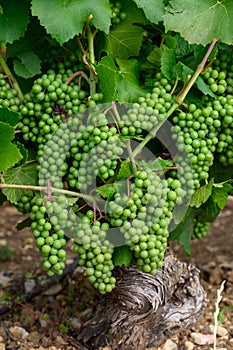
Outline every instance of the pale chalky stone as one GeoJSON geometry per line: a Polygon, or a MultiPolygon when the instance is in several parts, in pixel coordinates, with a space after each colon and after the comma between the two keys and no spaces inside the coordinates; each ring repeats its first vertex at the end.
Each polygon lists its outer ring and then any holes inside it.
{"type": "Polygon", "coordinates": [[[192,334],[191,332],[191,336],[195,344],[200,345],[206,345],[213,344],[214,342],[214,335],[212,334],[205,334],[193,332],[192,334]]]}

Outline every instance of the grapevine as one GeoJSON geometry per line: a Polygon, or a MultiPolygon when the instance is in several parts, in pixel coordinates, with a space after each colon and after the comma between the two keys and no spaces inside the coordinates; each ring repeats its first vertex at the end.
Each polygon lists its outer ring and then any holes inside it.
{"type": "MultiPolygon", "coordinates": [[[[103,18],[96,10],[78,22],[79,30],[65,39],[61,37],[62,29],[51,33],[51,28],[45,25],[46,34],[33,56],[40,66],[39,70],[28,65],[10,50],[19,37],[6,42],[6,54],[0,55],[0,130],[6,130],[7,138],[5,142],[11,149],[10,162],[3,153],[0,177],[1,198],[10,200],[20,212],[29,214],[32,233],[43,260],[42,267],[50,276],[62,274],[66,263],[66,243],[72,239],[74,252],[79,255],[79,264],[84,266],[90,282],[103,294],[113,290],[116,283],[113,271],[116,265],[136,263],[139,269],[147,273],[156,274],[163,262],[170,240],[182,236],[186,221],[191,218],[190,239],[205,237],[212,222],[226,203],[228,195],[232,193],[233,137],[233,80],[232,49],[227,39],[221,40],[214,33],[208,42],[199,42],[197,38],[191,43],[177,28],[167,29],[169,12],[164,13],[166,31],[162,32],[160,24],[163,18],[151,20],[149,8],[142,9],[137,6],[137,1],[112,1],[102,8],[103,18]],[[224,167],[220,177],[215,168],[224,167]],[[125,43],[122,33],[128,33],[125,43]],[[217,202],[221,191],[221,203],[217,202]]],[[[33,4],[33,10],[40,18],[40,10],[33,4]]],[[[22,43],[29,34],[27,30],[22,43]]]]}

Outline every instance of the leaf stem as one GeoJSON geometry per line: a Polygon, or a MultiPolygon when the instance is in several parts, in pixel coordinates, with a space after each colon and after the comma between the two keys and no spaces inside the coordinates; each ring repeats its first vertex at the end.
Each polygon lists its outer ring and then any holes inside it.
{"type": "Polygon", "coordinates": [[[54,187],[46,186],[23,185],[13,184],[12,184],[0,183],[0,189],[9,188],[14,189],[31,190],[36,191],[40,191],[46,193],[47,193],[51,196],[52,193],[59,193],[70,196],[75,197],[81,198],[88,201],[95,203],[96,202],[96,198],[93,196],[88,195],[83,193],[71,191],[70,190],[60,189],[54,187]]]}
{"type": "Polygon", "coordinates": [[[19,97],[21,101],[23,100],[24,96],[17,81],[16,80],[10,70],[2,55],[0,53],[0,64],[2,67],[7,76],[8,77],[12,80],[14,88],[18,91],[19,97]]]}

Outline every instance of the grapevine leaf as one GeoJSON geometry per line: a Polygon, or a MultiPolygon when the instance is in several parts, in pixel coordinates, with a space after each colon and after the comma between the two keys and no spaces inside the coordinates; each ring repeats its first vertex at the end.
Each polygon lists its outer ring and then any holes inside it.
{"type": "Polygon", "coordinates": [[[191,53],[192,51],[192,50],[189,43],[182,37],[181,37],[179,33],[178,32],[175,36],[176,42],[175,53],[177,58],[180,58],[185,56],[191,53]]]}
{"type": "Polygon", "coordinates": [[[161,21],[162,21],[164,13],[165,8],[163,0],[134,0],[134,1],[137,5],[137,6],[143,10],[147,19],[151,22],[156,24],[161,21]]]}
{"type": "Polygon", "coordinates": [[[23,144],[22,144],[18,142],[16,143],[18,144],[16,144],[23,158],[22,157],[21,164],[26,162],[28,159],[28,151],[23,144]]]}
{"type": "Polygon", "coordinates": [[[96,192],[101,196],[108,200],[110,200],[112,197],[116,192],[116,188],[115,184],[108,184],[101,186],[97,188],[96,187],[96,192]]]}
{"type": "Polygon", "coordinates": [[[176,39],[175,37],[169,34],[170,35],[166,35],[164,39],[165,46],[170,49],[176,49],[177,44],[176,39]]]}
{"type": "Polygon", "coordinates": [[[17,123],[19,119],[19,114],[15,112],[8,110],[10,109],[4,108],[0,108],[0,121],[8,124],[12,126],[15,126],[17,123]]]}
{"type": "Polygon", "coordinates": [[[138,135],[134,136],[130,135],[120,135],[120,138],[123,140],[132,140],[132,138],[135,140],[142,141],[144,140],[144,136],[140,136],[138,135]]]}
{"type": "Polygon", "coordinates": [[[161,59],[161,70],[165,77],[170,80],[174,79],[175,75],[175,70],[176,62],[175,51],[166,47],[165,47],[162,54],[161,59]]]}
{"type": "Polygon", "coordinates": [[[189,257],[191,254],[191,249],[190,244],[193,231],[194,224],[193,220],[195,216],[194,210],[188,209],[183,219],[170,234],[169,236],[169,240],[177,240],[178,243],[183,246],[185,252],[189,257]]]}
{"type": "Polygon", "coordinates": [[[76,198],[74,197],[75,198],[70,197],[66,197],[67,201],[67,203],[71,208],[78,200],[77,196],[76,198]]]}
{"type": "Polygon", "coordinates": [[[13,42],[13,44],[8,44],[7,46],[7,50],[6,57],[9,58],[9,57],[14,58],[20,53],[25,52],[33,51],[39,49],[37,48],[43,46],[43,51],[45,48],[47,44],[48,46],[48,40],[52,38],[46,34],[45,28],[41,26],[37,17],[32,17],[25,33],[23,37],[13,42]]]}
{"type": "Polygon", "coordinates": [[[211,195],[214,182],[214,178],[212,178],[209,182],[209,183],[204,185],[197,189],[195,193],[193,195],[190,202],[190,206],[193,207],[199,208],[202,204],[206,202],[211,195]]]}
{"type": "Polygon", "coordinates": [[[27,51],[28,52],[23,52],[19,54],[18,53],[17,59],[15,59],[13,63],[15,72],[18,76],[25,78],[30,78],[40,73],[41,73],[41,61],[40,59],[35,53],[27,51]]]}
{"type": "Polygon", "coordinates": [[[26,30],[27,26],[29,22],[29,9],[30,3],[26,0],[19,0],[21,1],[14,0],[10,1],[6,0],[1,0],[0,23],[0,30],[1,36],[0,38],[2,42],[11,43],[16,40],[23,36],[26,30]]]}
{"type": "MultiPolygon", "coordinates": [[[[193,49],[194,56],[196,64],[199,64],[201,62],[207,51],[207,48],[202,46],[203,45],[191,45],[191,46],[193,49]]],[[[216,44],[213,49],[211,53],[208,58],[207,62],[211,62],[216,56],[218,52],[218,45],[216,44]]]]}
{"type": "Polygon", "coordinates": [[[32,219],[29,217],[27,217],[27,218],[17,224],[16,228],[17,230],[21,230],[25,228],[26,227],[30,227],[32,222],[32,219]]]}
{"type": "Polygon", "coordinates": [[[158,46],[154,47],[154,48],[150,53],[147,58],[148,62],[149,62],[154,65],[152,66],[159,67],[161,66],[161,58],[163,53],[164,45],[160,46],[162,47],[156,47],[158,46]]]}
{"type": "Polygon", "coordinates": [[[146,91],[140,87],[138,74],[139,70],[138,66],[138,62],[136,59],[132,59],[128,60],[117,59],[117,63],[119,66],[120,70],[116,84],[116,88],[118,93],[117,95],[118,97],[118,101],[123,102],[133,103],[133,102],[137,101],[138,97],[146,95],[146,91]]]}
{"type": "Polygon", "coordinates": [[[7,200],[6,196],[0,191],[0,206],[7,200]]]}
{"type": "Polygon", "coordinates": [[[233,43],[233,29],[232,25],[233,17],[233,11],[232,0],[219,1],[213,0],[179,0],[181,1],[171,0],[166,10],[166,13],[164,17],[164,22],[166,31],[172,31],[179,32],[189,43],[194,44],[196,43],[205,46],[215,38],[219,39],[223,42],[230,45],[233,43]]]}
{"type": "Polygon", "coordinates": [[[169,160],[160,158],[162,157],[158,157],[154,160],[149,162],[145,162],[144,166],[149,168],[150,169],[154,171],[162,171],[168,167],[173,167],[174,165],[173,161],[168,159],[169,160]]]}
{"type": "Polygon", "coordinates": [[[222,187],[213,187],[212,196],[214,201],[218,206],[221,209],[223,209],[227,203],[228,199],[229,192],[231,191],[232,187],[232,185],[228,183],[224,183],[222,187]]]}
{"type": "Polygon", "coordinates": [[[123,246],[117,247],[114,250],[113,259],[114,265],[119,266],[123,266],[121,265],[128,266],[132,260],[133,256],[132,252],[128,246],[124,245],[123,246]]]}
{"type": "Polygon", "coordinates": [[[125,60],[117,59],[118,68],[115,63],[112,55],[109,55],[102,58],[96,68],[98,74],[100,85],[100,89],[104,96],[104,102],[118,101],[123,102],[135,102],[139,96],[145,95],[145,90],[142,89],[139,84],[138,69],[138,61],[133,59],[129,60],[125,60]]]}
{"type": "Polygon", "coordinates": [[[117,99],[117,93],[116,86],[117,80],[119,73],[119,71],[115,64],[114,59],[112,55],[107,55],[109,56],[106,56],[101,59],[96,67],[96,69],[98,76],[100,89],[103,94],[104,98],[104,102],[109,102],[118,100],[117,99]]]}
{"type": "Polygon", "coordinates": [[[32,15],[38,17],[41,23],[49,34],[58,41],[61,46],[65,42],[66,42],[82,32],[84,26],[89,16],[93,16],[92,22],[95,27],[107,33],[108,33],[111,22],[111,11],[109,3],[107,0],[98,0],[98,6],[95,0],[68,0],[70,1],[52,0],[49,1],[45,0],[32,0],[32,15]]]}
{"type": "Polygon", "coordinates": [[[232,165],[227,166],[223,166],[218,162],[216,160],[210,170],[210,176],[215,178],[215,180],[218,184],[218,182],[223,182],[233,178],[233,169],[232,165]]]}
{"type": "MultiPolygon", "coordinates": [[[[181,81],[186,81],[187,77],[193,75],[194,71],[183,63],[182,62],[178,62],[178,63],[176,66],[176,70],[177,76],[181,78],[183,80],[181,81]]],[[[209,87],[200,76],[196,79],[195,83],[196,87],[205,95],[210,95],[211,97],[215,97],[215,96],[209,87]]]]}
{"type": "MultiPolygon", "coordinates": [[[[24,164],[21,166],[16,168],[10,169],[4,172],[3,175],[4,182],[8,184],[27,185],[37,185],[37,167],[36,163],[30,163],[28,164],[24,164]]],[[[8,188],[4,188],[2,191],[6,196],[8,200],[12,203],[17,203],[23,195],[32,195],[32,190],[8,188]]]]}
{"type": "Polygon", "coordinates": [[[113,29],[110,32],[105,38],[105,45],[102,49],[108,53],[106,54],[112,54],[115,58],[126,59],[132,56],[138,56],[143,36],[144,29],[134,23],[145,23],[146,19],[142,10],[141,10],[134,4],[130,0],[125,0],[122,7],[123,11],[127,14],[126,20],[123,20],[113,29]]]}
{"type": "Polygon", "coordinates": [[[117,179],[118,181],[122,179],[126,179],[130,177],[132,175],[133,171],[131,162],[124,160],[121,164],[117,177],[117,179]]]}
{"type": "Polygon", "coordinates": [[[14,139],[14,133],[15,131],[13,127],[8,124],[1,122],[0,123],[0,160],[1,158],[0,167],[0,172],[1,172],[13,166],[19,161],[23,158],[19,151],[16,145],[10,142],[14,139]]]}
{"type": "Polygon", "coordinates": [[[203,221],[213,222],[215,218],[216,218],[220,211],[220,209],[215,201],[213,196],[211,195],[205,203],[201,205],[201,206],[199,209],[199,217],[200,215],[203,219],[203,221]]]}

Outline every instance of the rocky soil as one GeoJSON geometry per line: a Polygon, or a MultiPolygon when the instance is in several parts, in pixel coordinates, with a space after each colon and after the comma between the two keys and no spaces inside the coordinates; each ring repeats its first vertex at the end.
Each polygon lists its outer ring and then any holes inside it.
{"type": "MultiPolygon", "coordinates": [[[[25,300],[25,295],[39,285],[43,284],[47,279],[46,274],[41,270],[40,265],[41,260],[34,243],[34,239],[28,227],[18,231],[15,227],[18,222],[22,220],[22,216],[13,207],[7,203],[0,210],[0,246],[5,248],[1,248],[0,265],[0,350],[66,350],[83,349],[76,339],[85,322],[93,315],[101,297],[89,283],[84,275],[82,268],[77,267],[63,279],[49,288],[44,288],[40,293],[29,300],[25,300]],[[10,307],[10,311],[1,315],[1,310],[6,306],[10,307]]],[[[173,245],[172,247],[177,255],[195,265],[200,269],[202,283],[207,293],[207,306],[202,317],[194,327],[167,340],[159,349],[164,350],[208,350],[213,349],[214,338],[213,334],[215,305],[217,298],[217,292],[224,281],[220,306],[217,345],[217,350],[228,350],[233,349],[233,237],[233,199],[231,198],[225,208],[213,224],[207,236],[201,240],[192,242],[192,258],[186,258],[179,246],[173,245]]],[[[69,262],[73,263],[74,255],[69,247],[69,262]]],[[[102,350],[112,350],[106,348],[102,350]]]]}

